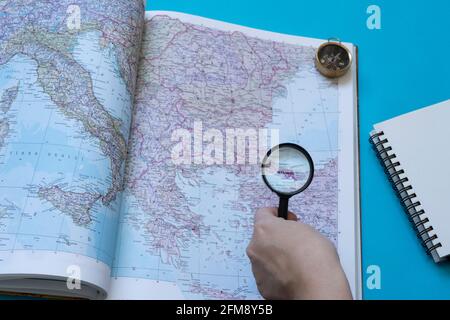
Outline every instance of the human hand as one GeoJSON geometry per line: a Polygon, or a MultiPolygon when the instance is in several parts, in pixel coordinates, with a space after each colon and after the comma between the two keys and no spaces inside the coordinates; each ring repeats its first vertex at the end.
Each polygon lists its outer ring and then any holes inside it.
{"type": "Polygon", "coordinates": [[[254,231],[253,236],[247,250],[247,254],[251,260],[253,273],[259,290],[263,297],[267,299],[352,299],[351,292],[345,275],[342,268],[334,245],[325,237],[308,225],[296,221],[296,217],[293,213],[289,212],[288,220],[277,218],[277,208],[264,208],[257,210],[255,216],[254,231]]]}

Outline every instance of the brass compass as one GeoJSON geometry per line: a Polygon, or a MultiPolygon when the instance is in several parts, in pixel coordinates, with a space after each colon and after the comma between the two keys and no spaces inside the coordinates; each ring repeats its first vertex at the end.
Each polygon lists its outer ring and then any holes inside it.
{"type": "Polygon", "coordinates": [[[340,77],[347,73],[351,66],[352,62],[352,55],[348,48],[339,41],[330,41],[323,44],[317,49],[315,59],[315,63],[316,67],[321,74],[329,78],[335,78],[340,77]]]}

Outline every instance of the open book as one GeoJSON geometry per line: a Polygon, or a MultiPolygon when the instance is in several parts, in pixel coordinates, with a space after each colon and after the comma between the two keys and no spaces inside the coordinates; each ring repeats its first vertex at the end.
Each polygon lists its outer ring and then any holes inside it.
{"type": "MultiPolygon", "coordinates": [[[[312,184],[305,192],[292,198],[289,208],[329,238],[336,246],[355,297],[360,297],[359,214],[357,104],[357,65],[355,61],[350,72],[337,81],[320,76],[314,66],[315,49],[324,41],[260,31],[174,12],[145,12],[142,0],[105,0],[35,1],[3,0],[0,18],[0,291],[100,299],[146,298],[151,299],[196,298],[248,299],[260,298],[245,251],[252,233],[253,215],[258,207],[278,205],[278,199],[262,182],[259,157],[277,142],[295,142],[306,148],[313,157],[316,172],[312,184]],[[257,162],[251,147],[258,140],[257,162]],[[244,133],[244,140],[239,141],[239,133],[244,133]]],[[[346,43],[351,52],[356,58],[356,46],[346,43]]]]}

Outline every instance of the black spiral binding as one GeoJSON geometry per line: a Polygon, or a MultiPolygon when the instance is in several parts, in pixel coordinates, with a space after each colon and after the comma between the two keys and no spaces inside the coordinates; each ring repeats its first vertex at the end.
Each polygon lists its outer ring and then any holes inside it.
{"type": "Polygon", "coordinates": [[[417,201],[417,195],[414,193],[409,193],[413,191],[413,186],[408,184],[409,180],[405,175],[405,171],[401,169],[401,165],[396,156],[392,151],[392,147],[388,145],[389,143],[388,139],[384,136],[384,132],[373,133],[369,139],[375,151],[380,162],[381,163],[396,194],[400,200],[409,219],[413,225],[417,233],[419,239],[421,239],[423,247],[426,249],[427,254],[431,254],[436,262],[440,260],[440,259],[435,250],[442,246],[436,234],[430,234],[433,230],[433,226],[426,226],[429,220],[425,215],[425,210],[417,208],[421,206],[420,201],[417,201]]]}

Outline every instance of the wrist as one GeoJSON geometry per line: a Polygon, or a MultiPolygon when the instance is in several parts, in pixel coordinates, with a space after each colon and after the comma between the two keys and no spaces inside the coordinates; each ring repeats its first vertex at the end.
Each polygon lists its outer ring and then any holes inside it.
{"type": "Polygon", "coordinates": [[[297,300],[349,300],[353,299],[351,291],[345,274],[340,264],[336,266],[328,266],[328,268],[320,268],[323,270],[315,270],[308,274],[301,277],[296,277],[301,281],[292,281],[289,285],[288,292],[288,299],[297,300]]]}

